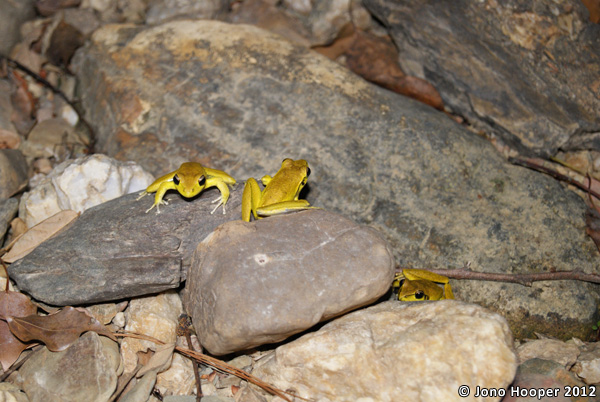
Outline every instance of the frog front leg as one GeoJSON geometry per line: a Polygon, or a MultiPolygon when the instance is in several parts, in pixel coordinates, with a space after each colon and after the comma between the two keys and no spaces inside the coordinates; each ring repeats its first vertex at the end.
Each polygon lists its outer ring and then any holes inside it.
{"type": "Polygon", "coordinates": [[[226,214],[225,206],[228,200],[230,193],[229,188],[226,182],[222,179],[217,177],[213,177],[206,180],[206,187],[204,188],[214,187],[216,186],[219,190],[221,194],[218,198],[212,201],[212,203],[218,202],[216,206],[211,212],[212,215],[222,204],[223,208],[223,214],[226,214]]]}
{"type": "MultiPolygon", "coordinates": [[[[166,205],[169,203],[165,200],[163,200],[165,193],[169,190],[175,190],[176,187],[173,181],[167,181],[160,183],[156,191],[155,200],[153,204],[146,212],[147,213],[155,207],[156,207],[158,215],[160,212],[159,205],[163,204],[166,205]]],[[[146,193],[153,192],[154,188],[147,187],[146,193]]]]}
{"type": "Polygon", "coordinates": [[[255,219],[259,219],[257,212],[256,212],[260,203],[261,197],[261,190],[259,186],[257,181],[253,178],[248,178],[245,183],[242,198],[242,221],[250,222],[251,213],[253,214],[255,219]]]}

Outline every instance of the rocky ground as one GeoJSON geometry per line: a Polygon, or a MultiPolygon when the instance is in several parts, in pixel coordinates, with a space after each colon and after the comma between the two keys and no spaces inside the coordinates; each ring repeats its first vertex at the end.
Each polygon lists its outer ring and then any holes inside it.
{"type": "Polygon", "coordinates": [[[540,281],[528,286],[507,282],[450,279],[457,300],[403,303],[390,290],[395,272],[402,268],[448,269],[465,267],[484,274],[531,274],[562,271],[599,275],[595,200],[581,189],[599,193],[600,80],[600,7],[599,3],[459,1],[442,5],[397,1],[293,1],[47,0],[15,2],[0,0],[0,51],[4,54],[0,85],[0,225],[10,286],[0,299],[1,400],[112,401],[196,401],[198,379],[206,401],[338,401],[541,400],[597,400],[595,384],[600,383],[600,351],[597,347],[599,285],[580,280],[540,281]],[[312,173],[302,197],[319,208],[246,223],[240,220],[243,184],[248,177],[272,176],[287,157],[308,160],[312,173]],[[208,189],[191,201],[169,192],[169,204],[147,213],[153,197],[137,197],[154,180],[188,160],[226,171],[238,180],[226,205],[211,213],[220,190],[208,189]],[[508,163],[509,157],[551,169],[552,177],[508,163]],[[568,177],[573,189],[560,184],[568,177]]]}

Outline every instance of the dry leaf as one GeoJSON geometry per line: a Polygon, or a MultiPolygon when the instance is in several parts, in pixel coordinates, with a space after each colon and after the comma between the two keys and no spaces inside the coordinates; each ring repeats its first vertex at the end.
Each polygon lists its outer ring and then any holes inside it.
{"type": "Polygon", "coordinates": [[[355,32],[356,32],[353,24],[349,23],[344,26],[340,31],[337,37],[333,43],[329,45],[325,46],[316,46],[312,48],[312,49],[330,59],[335,61],[339,57],[346,53],[353,45],[353,44],[356,39],[355,32]]]}
{"type": "Polygon", "coordinates": [[[97,333],[108,337],[116,341],[114,335],[102,325],[99,321],[92,317],[83,309],[79,309],[72,307],[66,307],[55,314],[45,316],[31,315],[24,317],[5,317],[11,332],[21,340],[25,342],[34,341],[39,341],[45,344],[49,350],[54,352],[63,350],[67,348],[78,339],[81,334],[88,331],[93,331],[97,333]]]}
{"type": "Polygon", "coordinates": [[[151,371],[156,371],[156,374],[166,370],[170,367],[175,344],[164,344],[162,345],[157,345],[155,352],[146,364],[140,369],[136,375],[137,379],[141,377],[145,374],[151,371]]]}
{"type": "Polygon", "coordinates": [[[437,90],[428,82],[419,78],[406,76],[398,64],[398,51],[389,37],[381,37],[357,30],[354,34],[355,41],[345,53],[346,57],[346,63],[350,69],[367,80],[398,93],[411,97],[440,110],[443,110],[443,102],[437,90]]]}
{"type": "Polygon", "coordinates": [[[15,239],[25,233],[28,229],[27,230],[27,225],[24,220],[18,217],[13,219],[10,223],[11,233],[12,238],[15,239]]]}
{"type": "Polygon", "coordinates": [[[590,14],[590,21],[596,23],[600,23],[600,0],[582,0],[583,3],[587,8],[590,14]]]}
{"type": "Polygon", "coordinates": [[[10,263],[22,258],[28,254],[40,244],[59,232],[79,216],[79,213],[71,210],[65,210],[58,213],[34,226],[16,240],[10,251],[3,257],[3,261],[10,263]]]}
{"type": "Polygon", "coordinates": [[[334,60],[343,55],[345,56],[345,63],[348,68],[365,79],[383,87],[403,95],[413,98],[440,110],[443,110],[443,102],[438,92],[431,84],[424,80],[416,77],[408,76],[402,71],[398,62],[398,51],[389,37],[381,37],[355,29],[352,24],[348,24],[341,31],[334,43],[328,46],[313,48],[318,52],[334,60]]]}
{"type": "MultiPolygon", "coordinates": [[[[11,291],[0,292],[0,317],[22,317],[31,315],[36,313],[37,309],[31,302],[29,298],[23,294],[11,291]]],[[[31,346],[22,342],[12,334],[6,322],[0,320],[0,349],[2,352],[0,355],[0,363],[5,371],[16,361],[22,352],[24,350],[31,346]]]]}

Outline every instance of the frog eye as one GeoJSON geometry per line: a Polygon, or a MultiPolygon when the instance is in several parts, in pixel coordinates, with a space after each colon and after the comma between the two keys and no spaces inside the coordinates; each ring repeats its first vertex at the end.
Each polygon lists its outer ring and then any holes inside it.
{"type": "Polygon", "coordinates": [[[203,186],[205,184],[206,180],[205,176],[200,176],[198,180],[198,184],[201,186],[203,186]]]}
{"type": "Polygon", "coordinates": [[[177,174],[173,177],[173,183],[174,181],[175,185],[179,185],[180,181],[180,180],[177,174]]]}
{"type": "Polygon", "coordinates": [[[425,298],[425,293],[421,290],[417,290],[414,295],[415,299],[420,300],[425,298]]]}
{"type": "Polygon", "coordinates": [[[311,171],[309,167],[307,167],[306,176],[307,177],[309,177],[311,173],[311,171]]]}

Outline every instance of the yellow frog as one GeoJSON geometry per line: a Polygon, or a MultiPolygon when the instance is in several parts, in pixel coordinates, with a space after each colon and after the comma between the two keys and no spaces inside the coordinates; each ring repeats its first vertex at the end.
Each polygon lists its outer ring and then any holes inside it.
{"type": "Polygon", "coordinates": [[[398,295],[398,299],[402,301],[440,300],[447,299],[454,299],[453,293],[447,277],[424,270],[418,269],[403,269],[401,273],[396,274],[392,287],[399,287],[398,295]],[[443,289],[437,283],[445,284],[443,289]]]}
{"type": "Polygon", "coordinates": [[[150,193],[156,192],[154,203],[146,212],[147,213],[155,207],[160,214],[159,207],[160,204],[169,204],[163,198],[165,194],[168,190],[177,190],[183,197],[190,198],[196,196],[206,188],[212,187],[216,187],[221,191],[221,196],[213,201],[213,203],[218,202],[217,206],[212,210],[211,214],[215,213],[219,206],[223,205],[223,214],[225,214],[225,206],[228,200],[230,192],[228,186],[236,183],[235,179],[222,171],[205,167],[198,163],[194,162],[185,162],[177,170],[161,177],[156,180],[141,193],[137,200],[150,193]]]}
{"type": "Polygon", "coordinates": [[[311,209],[317,207],[311,207],[308,201],[299,199],[299,195],[301,191],[306,184],[310,171],[308,164],[305,160],[294,160],[287,158],[283,160],[280,170],[272,177],[266,174],[261,180],[265,188],[261,191],[257,181],[253,178],[250,178],[246,181],[242,197],[242,220],[249,222],[252,213],[255,219],[284,213],[298,210],[311,209]]]}

